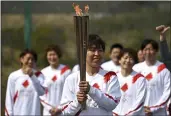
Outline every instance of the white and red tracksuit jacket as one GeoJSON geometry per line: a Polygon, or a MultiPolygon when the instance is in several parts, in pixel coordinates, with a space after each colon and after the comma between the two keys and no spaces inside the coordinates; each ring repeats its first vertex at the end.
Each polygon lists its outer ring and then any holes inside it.
{"type": "Polygon", "coordinates": [[[135,71],[139,72],[144,75],[147,81],[147,91],[146,98],[144,106],[148,106],[153,113],[153,115],[166,115],[166,106],[171,94],[171,75],[169,71],[166,67],[164,63],[157,61],[156,62],[153,66],[148,66],[145,61],[144,62],[136,64],[133,68],[135,71]]]}
{"type": "Polygon", "coordinates": [[[60,103],[62,95],[63,89],[64,84],[65,80],[71,72],[71,71],[68,66],[61,64],[60,64],[57,69],[54,69],[50,66],[49,66],[45,68],[41,71],[45,77],[45,82],[47,87],[46,94],[40,97],[41,101],[42,104],[44,108],[43,109],[43,115],[50,115],[49,111],[54,107],[58,107],[60,103]]]}
{"type": "Polygon", "coordinates": [[[44,76],[39,72],[34,71],[34,73],[32,77],[29,77],[29,75],[24,74],[22,70],[20,68],[19,70],[12,72],[9,77],[8,80],[6,93],[5,110],[5,114],[6,116],[17,115],[40,115],[40,101],[39,96],[44,94],[45,93],[44,82],[44,76]]]}
{"type": "Polygon", "coordinates": [[[64,87],[61,103],[62,108],[62,113],[61,115],[85,115],[112,115],[112,111],[117,105],[119,101],[121,95],[119,83],[116,74],[113,72],[109,72],[102,69],[100,69],[98,73],[96,75],[92,76],[91,76],[86,73],[86,81],[88,81],[90,85],[90,90],[88,94],[88,98],[86,102],[86,110],[81,111],[81,106],[77,100],[77,96],[76,98],[77,93],[79,90],[79,85],[78,87],[80,80],[80,73],[79,71],[71,74],[66,80],[64,87]]]}
{"type": "Polygon", "coordinates": [[[120,86],[120,88],[122,95],[119,104],[117,106],[113,111],[113,115],[115,116],[119,115],[123,116],[130,115],[144,115],[144,105],[146,93],[146,80],[143,75],[134,71],[131,74],[126,77],[122,76],[121,72],[117,73],[118,78],[120,86]]]}
{"type": "Polygon", "coordinates": [[[116,73],[120,72],[121,68],[120,65],[113,64],[115,63],[111,60],[106,62],[105,62],[100,66],[105,70],[110,71],[114,71],[116,73]]]}

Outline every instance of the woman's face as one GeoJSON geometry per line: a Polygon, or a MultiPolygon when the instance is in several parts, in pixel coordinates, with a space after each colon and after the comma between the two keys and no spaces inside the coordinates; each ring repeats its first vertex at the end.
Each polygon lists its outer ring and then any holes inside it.
{"type": "Polygon", "coordinates": [[[143,62],[144,60],[144,55],[142,50],[139,50],[137,54],[138,60],[139,62],[143,62]]]}
{"type": "Polygon", "coordinates": [[[27,54],[20,58],[20,61],[24,67],[29,66],[27,67],[33,68],[35,64],[35,60],[33,55],[29,53],[27,53],[27,54]]]}
{"type": "Polygon", "coordinates": [[[124,53],[124,54],[119,61],[120,65],[122,69],[127,69],[131,68],[131,70],[135,62],[133,57],[129,54],[128,53],[124,53]]]}
{"type": "Polygon", "coordinates": [[[96,48],[96,46],[94,45],[89,49],[87,51],[86,63],[92,67],[99,67],[101,65],[103,56],[104,54],[104,52],[102,48],[96,48]]]}
{"type": "Polygon", "coordinates": [[[119,59],[118,58],[121,53],[121,49],[119,48],[113,48],[110,55],[111,60],[117,65],[118,63],[119,65],[119,59]]]}
{"type": "Polygon", "coordinates": [[[59,58],[56,52],[54,51],[48,51],[47,54],[47,60],[50,65],[57,65],[59,61],[59,58]]]}
{"type": "Polygon", "coordinates": [[[157,52],[153,47],[152,44],[147,44],[145,48],[143,49],[143,53],[145,60],[146,60],[150,61],[155,60],[157,52]]]}

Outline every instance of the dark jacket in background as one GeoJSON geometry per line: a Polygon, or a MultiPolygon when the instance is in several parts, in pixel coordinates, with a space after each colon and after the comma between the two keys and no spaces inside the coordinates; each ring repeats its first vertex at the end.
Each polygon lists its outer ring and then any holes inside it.
{"type": "Polygon", "coordinates": [[[166,65],[170,72],[171,72],[171,52],[169,52],[169,48],[168,47],[167,42],[165,39],[164,41],[160,41],[159,43],[160,47],[160,52],[162,60],[166,65]]]}

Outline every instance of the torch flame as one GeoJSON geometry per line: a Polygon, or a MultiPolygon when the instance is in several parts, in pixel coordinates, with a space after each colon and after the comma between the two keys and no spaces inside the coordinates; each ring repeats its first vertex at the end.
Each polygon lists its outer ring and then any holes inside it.
{"type": "Polygon", "coordinates": [[[73,2],[73,6],[75,10],[77,16],[82,16],[83,15],[82,11],[79,6],[80,5],[75,5],[73,2]]]}
{"type": "Polygon", "coordinates": [[[85,13],[88,14],[89,6],[87,4],[85,7],[85,13]]]}
{"type": "MultiPolygon", "coordinates": [[[[75,5],[73,2],[73,6],[75,10],[77,16],[83,16],[82,9],[80,9],[79,5],[75,5]]],[[[85,14],[88,14],[89,8],[89,6],[87,4],[85,7],[85,14]]]]}

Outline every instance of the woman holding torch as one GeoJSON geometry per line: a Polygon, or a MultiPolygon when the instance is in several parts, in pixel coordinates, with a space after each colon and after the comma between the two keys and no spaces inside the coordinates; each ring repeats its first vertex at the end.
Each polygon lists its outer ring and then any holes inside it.
{"type": "Polygon", "coordinates": [[[109,72],[104,70],[100,68],[101,62],[105,49],[105,45],[104,41],[97,35],[93,34],[89,35],[88,42],[88,46],[86,60],[86,81],[80,81],[80,76],[79,71],[71,74],[66,80],[64,86],[64,88],[61,102],[62,108],[58,109],[58,113],[64,115],[74,115],[78,114],[83,115],[112,115],[112,111],[117,105],[121,96],[119,84],[116,74],[113,72],[109,72]],[[81,104],[83,104],[86,103],[86,109],[82,110],[81,104]]]}

